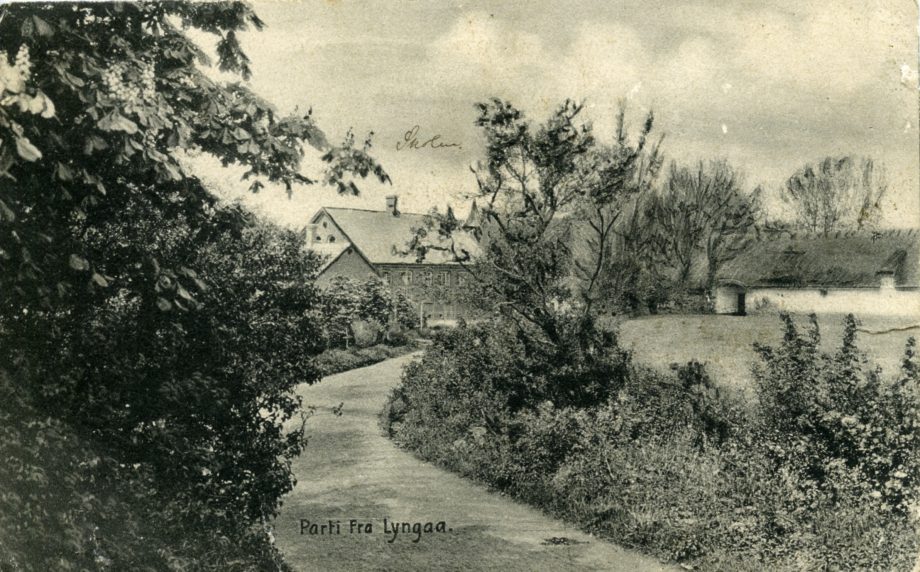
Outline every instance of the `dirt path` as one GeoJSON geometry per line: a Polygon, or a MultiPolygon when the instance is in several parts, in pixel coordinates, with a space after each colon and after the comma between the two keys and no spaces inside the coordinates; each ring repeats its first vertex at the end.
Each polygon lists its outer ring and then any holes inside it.
{"type": "Polygon", "coordinates": [[[309,423],[310,444],[293,465],[299,483],[287,497],[274,529],[278,545],[296,571],[419,570],[477,570],[526,571],[551,570],[618,570],[626,572],[672,570],[656,561],[588,536],[539,512],[419,460],[396,447],[378,428],[377,416],[390,389],[397,384],[403,365],[413,357],[408,356],[326,378],[318,384],[301,388],[305,404],[316,406],[316,413],[309,423]],[[417,535],[407,532],[396,535],[384,531],[384,517],[389,521],[420,523],[444,521],[448,532],[417,535]],[[570,545],[543,544],[551,537],[565,537],[577,543],[570,545]],[[373,526],[370,534],[351,529],[350,520],[373,526]],[[309,534],[312,524],[327,525],[326,534],[309,534]],[[341,416],[332,411],[342,403],[341,416]],[[329,535],[329,520],[334,525],[329,535]]]}

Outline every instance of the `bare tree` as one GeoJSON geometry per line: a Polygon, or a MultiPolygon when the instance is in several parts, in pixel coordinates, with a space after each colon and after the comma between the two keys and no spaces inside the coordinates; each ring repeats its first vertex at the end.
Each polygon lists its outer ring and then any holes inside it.
{"type": "Polygon", "coordinates": [[[655,225],[654,242],[656,254],[673,269],[675,282],[682,288],[688,287],[694,262],[703,254],[707,265],[706,283],[707,291],[712,290],[719,267],[739,253],[749,239],[749,231],[757,220],[760,211],[758,195],[743,193],[741,175],[726,161],[720,160],[707,163],[700,162],[694,169],[672,163],[666,183],[649,205],[648,219],[655,225]]]}
{"type": "Polygon", "coordinates": [[[884,168],[872,159],[846,156],[837,158],[828,157],[816,164],[807,164],[787,180],[782,195],[784,201],[793,207],[797,224],[809,232],[827,235],[835,230],[852,229],[858,230],[875,228],[879,224],[882,211],[881,203],[887,191],[888,186],[884,168]]]}
{"type": "Polygon", "coordinates": [[[653,116],[650,112],[645,119],[635,144],[630,143],[625,120],[625,104],[621,102],[617,117],[616,136],[613,145],[597,145],[582,163],[581,181],[584,191],[575,215],[583,222],[581,236],[577,237],[585,247],[573,254],[576,275],[580,280],[580,296],[586,310],[590,312],[598,302],[605,302],[623,290],[623,279],[632,275],[627,261],[634,259],[623,255],[641,244],[642,230],[639,223],[639,206],[644,195],[648,194],[662,163],[660,147],[663,136],[654,145],[647,145],[653,124],[653,116]]]}

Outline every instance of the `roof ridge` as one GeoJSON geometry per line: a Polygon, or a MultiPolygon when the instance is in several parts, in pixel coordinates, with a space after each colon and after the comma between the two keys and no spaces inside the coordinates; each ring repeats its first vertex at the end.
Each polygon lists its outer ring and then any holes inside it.
{"type": "MultiPolygon", "coordinates": [[[[344,210],[351,211],[368,212],[384,214],[389,214],[389,211],[385,210],[371,209],[351,207],[322,207],[323,209],[328,210],[344,210]]],[[[420,213],[403,211],[399,211],[399,215],[408,215],[425,216],[429,213],[420,213]]]]}
{"type": "Polygon", "coordinates": [[[832,240],[850,238],[895,238],[920,237],[920,228],[900,227],[902,228],[868,229],[845,229],[832,231],[826,235],[820,232],[816,232],[787,229],[772,231],[760,231],[752,237],[754,243],[769,242],[774,242],[786,240],[832,240]]]}

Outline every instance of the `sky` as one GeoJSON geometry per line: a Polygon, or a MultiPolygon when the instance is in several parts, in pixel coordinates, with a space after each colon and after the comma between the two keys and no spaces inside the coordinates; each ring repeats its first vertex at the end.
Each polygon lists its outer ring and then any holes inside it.
{"type": "MultiPolygon", "coordinates": [[[[495,96],[509,100],[538,123],[566,98],[585,101],[585,113],[601,140],[612,138],[618,101],[627,102],[627,121],[637,129],[649,109],[656,115],[655,131],[665,137],[662,149],[667,159],[682,162],[726,158],[743,171],[748,189],[762,183],[775,205],[782,182],[805,163],[845,154],[872,157],[886,165],[890,187],[884,222],[889,227],[920,227],[920,138],[918,128],[918,17],[916,0],[716,0],[683,2],[658,0],[547,1],[277,0],[252,3],[267,26],[263,32],[245,32],[240,39],[253,64],[249,85],[283,112],[310,109],[331,140],[341,140],[350,128],[360,137],[373,131],[374,154],[392,177],[392,186],[364,181],[360,197],[343,197],[320,185],[298,188],[290,199],[283,189],[270,186],[253,197],[236,171],[199,158],[196,167],[205,180],[281,224],[300,228],[321,205],[383,209],[385,195],[397,194],[403,211],[422,212],[451,203],[462,213],[475,183],[469,167],[482,157],[482,140],[474,124],[476,102],[495,96]],[[397,150],[397,145],[415,125],[420,143],[436,135],[452,147],[397,150]]],[[[314,156],[305,160],[304,173],[318,175],[322,167],[314,156]]]]}

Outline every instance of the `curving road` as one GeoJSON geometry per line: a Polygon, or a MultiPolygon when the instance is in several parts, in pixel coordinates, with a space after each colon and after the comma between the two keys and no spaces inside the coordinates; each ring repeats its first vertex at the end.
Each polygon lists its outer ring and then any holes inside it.
{"type": "Polygon", "coordinates": [[[504,572],[548,570],[617,570],[627,572],[673,570],[659,562],[581,533],[562,522],[427,463],[397,448],[378,428],[378,415],[391,388],[397,384],[403,367],[413,356],[405,356],[323,379],[319,384],[299,388],[306,404],[318,408],[309,422],[309,445],[293,465],[299,483],[287,497],[275,525],[275,541],[294,570],[329,571],[500,570],[504,572]],[[436,530],[440,521],[445,532],[425,532],[425,522],[436,530]],[[410,523],[406,531],[399,525],[394,539],[393,522],[410,523]],[[415,522],[420,524],[420,534],[410,530],[415,522]],[[567,539],[564,543],[546,542],[550,538],[567,539]]]}

